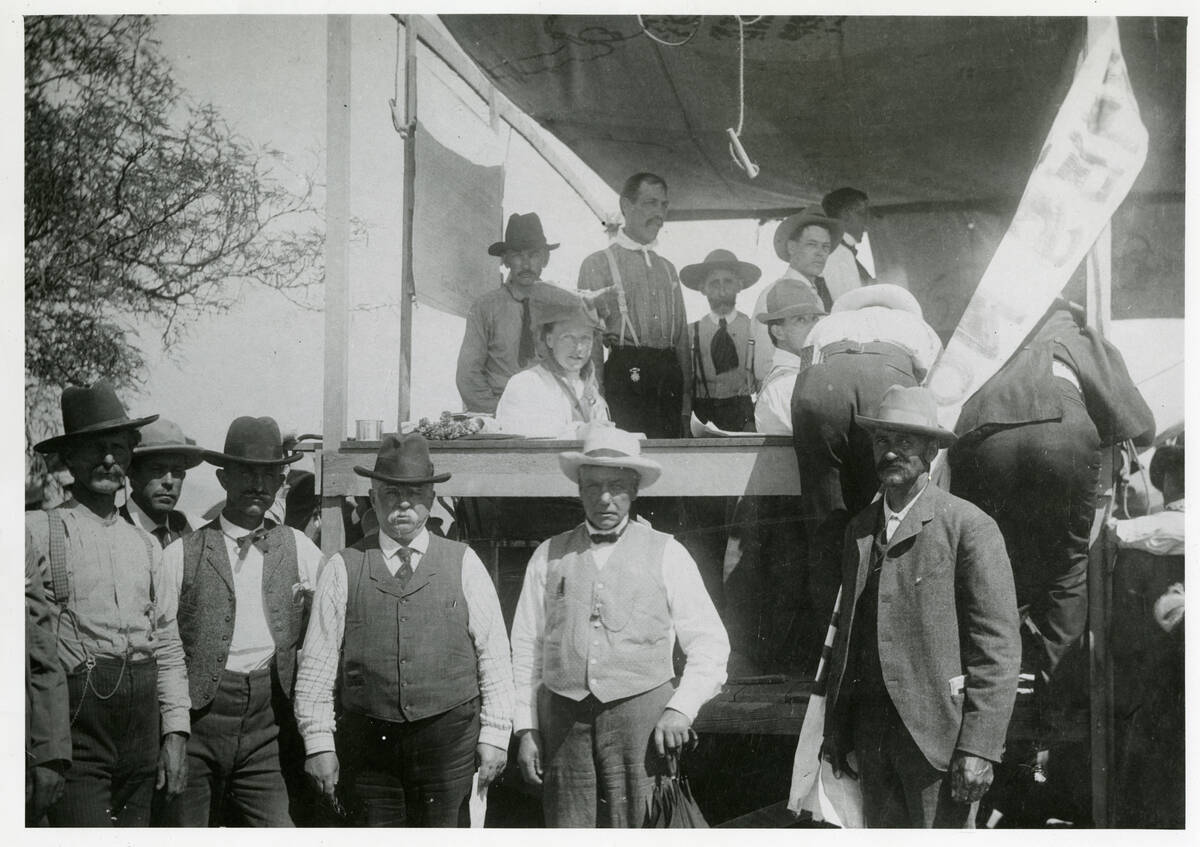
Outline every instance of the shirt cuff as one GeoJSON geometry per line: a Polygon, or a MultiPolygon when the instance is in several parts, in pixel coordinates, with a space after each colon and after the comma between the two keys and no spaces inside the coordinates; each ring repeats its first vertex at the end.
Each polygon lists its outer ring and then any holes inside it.
{"type": "Polygon", "coordinates": [[[681,689],[676,692],[668,703],[666,707],[677,711],[683,714],[688,718],[689,722],[694,722],[700,708],[706,701],[702,699],[698,699],[689,693],[681,689]]]}
{"type": "Polygon", "coordinates": [[[513,722],[513,732],[518,733],[527,730],[539,730],[536,705],[528,708],[520,706],[515,710],[513,722]]]}
{"type": "Polygon", "coordinates": [[[480,730],[478,741],[498,748],[507,751],[509,744],[510,732],[506,730],[495,727],[483,726],[480,730]]]}
{"type": "Polygon", "coordinates": [[[173,732],[178,732],[186,735],[190,735],[190,719],[189,710],[173,708],[162,712],[161,733],[163,736],[173,732]]]}
{"type": "Polygon", "coordinates": [[[304,737],[304,742],[306,755],[310,756],[319,753],[335,751],[334,733],[327,731],[314,731],[304,737]]]}

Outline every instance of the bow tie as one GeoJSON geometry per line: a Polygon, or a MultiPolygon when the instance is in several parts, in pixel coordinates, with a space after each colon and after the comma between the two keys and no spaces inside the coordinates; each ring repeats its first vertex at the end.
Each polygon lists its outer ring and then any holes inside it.
{"type": "Polygon", "coordinates": [[[239,558],[246,556],[251,545],[255,546],[262,552],[266,552],[266,539],[268,531],[267,527],[262,526],[252,532],[238,538],[236,540],[239,558]]]}
{"type": "Polygon", "coordinates": [[[593,544],[610,543],[616,543],[622,534],[618,532],[612,532],[610,533],[589,533],[589,538],[593,544]]]}

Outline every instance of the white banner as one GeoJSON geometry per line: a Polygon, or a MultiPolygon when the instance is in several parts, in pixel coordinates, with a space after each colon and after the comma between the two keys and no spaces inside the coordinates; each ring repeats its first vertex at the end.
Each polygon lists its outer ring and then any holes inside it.
{"type": "Polygon", "coordinates": [[[1013,219],[943,353],[925,380],[939,401],[939,423],[952,431],[965,401],[1005,363],[1049,308],[1128,192],[1145,162],[1149,136],[1141,121],[1121,51],[1116,18],[1088,18],[1087,46],[1073,81],[1055,119],[1013,219]]]}

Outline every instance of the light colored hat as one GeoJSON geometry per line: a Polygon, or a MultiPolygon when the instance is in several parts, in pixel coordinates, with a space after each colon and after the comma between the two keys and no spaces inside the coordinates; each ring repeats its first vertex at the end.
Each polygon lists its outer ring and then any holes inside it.
{"type": "Polygon", "coordinates": [[[841,240],[844,229],[840,221],[826,216],[820,212],[811,212],[807,210],[802,210],[782,220],[778,226],[773,239],[773,246],[778,257],[785,262],[789,262],[790,258],[787,251],[787,245],[790,240],[805,227],[811,225],[816,225],[827,229],[830,233],[832,245],[836,247],[841,240]]]}
{"type": "Polygon", "coordinates": [[[141,439],[133,451],[134,458],[157,454],[171,454],[183,457],[186,469],[194,467],[202,462],[203,449],[196,445],[195,441],[186,437],[176,422],[161,418],[141,428],[141,439]]]}
{"type": "Polygon", "coordinates": [[[588,466],[626,468],[636,471],[640,478],[640,487],[647,488],[661,476],[662,468],[657,462],[641,457],[640,441],[629,432],[610,426],[592,426],[587,433],[580,452],[569,451],[559,454],[560,467],[565,475],[574,482],[578,482],[580,467],[588,466]]]}
{"type": "Polygon", "coordinates": [[[717,249],[710,252],[703,262],[686,266],[679,272],[679,278],[683,285],[693,290],[700,291],[711,272],[722,269],[731,271],[738,279],[743,290],[754,284],[761,276],[761,269],[752,263],[740,261],[733,252],[723,249],[717,249]]]}
{"type": "Polygon", "coordinates": [[[831,306],[831,313],[851,311],[872,306],[881,306],[911,313],[923,319],[922,309],[916,298],[906,289],[898,285],[887,283],[874,283],[852,289],[838,297],[831,306]]]}
{"type": "Polygon", "coordinates": [[[825,309],[817,294],[808,286],[798,280],[790,278],[781,278],[768,291],[765,305],[766,311],[757,315],[755,319],[764,324],[794,316],[807,315],[826,315],[825,309]]]}
{"type": "Polygon", "coordinates": [[[568,320],[578,321],[598,331],[604,330],[604,325],[598,316],[594,305],[575,292],[550,284],[542,283],[535,286],[529,297],[531,321],[534,326],[542,326],[568,320]]]}
{"type": "Polygon", "coordinates": [[[857,416],[854,421],[867,430],[884,429],[910,432],[937,439],[938,447],[948,447],[956,441],[956,436],[939,425],[937,415],[937,404],[933,394],[929,389],[921,386],[905,387],[893,385],[884,394],[875,417],[857,416]]]}

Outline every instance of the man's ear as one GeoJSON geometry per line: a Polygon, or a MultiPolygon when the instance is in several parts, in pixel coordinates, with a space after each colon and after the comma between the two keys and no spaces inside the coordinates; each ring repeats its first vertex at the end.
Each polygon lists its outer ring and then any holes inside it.
{"type": "Polygon", "coordinates": [[[215,471],[215,475],[223,490],[228,490],[227,482],[228,476],[226,469],[218,466],[215,471]]]}

